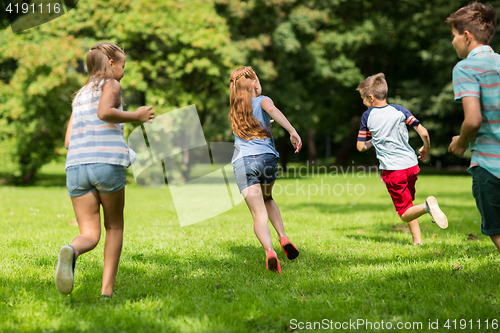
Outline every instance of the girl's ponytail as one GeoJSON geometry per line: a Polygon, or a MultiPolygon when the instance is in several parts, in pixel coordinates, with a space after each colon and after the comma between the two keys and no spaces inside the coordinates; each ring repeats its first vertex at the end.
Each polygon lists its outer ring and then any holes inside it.
{"type": "Polygon", "coordinates": [[[85,87],[91,84],[91,89],[95,91],[103,80],[115,79],[112,68],[109,62],[110,59],[117,61],[124,58],[125,54],[123,50],[115,44],[104,42],[94,45],[89,51],[86,56],[86,65],[89,76],[84,87],[85,87]]]}
{"type": "Polygon", "coordinates": [[[230,116],[233,132],[239,137],[247,141],[255,138],[262,139],[271,138],[270,130],[263,127],[261,123],[253,115],[252,105],[253,87],[252,82],[258,78],[252,68],[247,66],[248,67],[240,67],[232,72],[230,78],[230,108],[231,106],[230,116]]]}

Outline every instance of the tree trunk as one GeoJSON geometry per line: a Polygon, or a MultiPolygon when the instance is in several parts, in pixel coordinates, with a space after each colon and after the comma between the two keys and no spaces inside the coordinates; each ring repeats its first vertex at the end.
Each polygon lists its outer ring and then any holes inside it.
{"type": "Polygon", "coordinates": [[[359,128],[361,117],[357,115],[354,115],[351,121],[351,125],[350,132],[344,140],[342,145],[337,152],[336,159],[336,164],[339,165],[345,166],[348,164],[348,160],[349,156],[355,147],[356,145],[359,128]]]}
{"type": "Polygon", "coordinates": [[[332,144],[331,146],[332,141],[332,137],[329,133],[326,137],[325,157],[325,164],[328,165],[330,164],[331,152],[332,144]]]}
{"type": "Polygon", "coordinates": [[[317,158],[317,152],[315,142],[315,135],[316,131],[313,129],[309,129],[307,133],[307,135],[308,161],[311,163],[315,163],[317,158]]]}
{"type": "Polygon", "coordinates": [[[287,171],[287,165],[289,158],[289,148],[286,141],[288,137],[283,137],[285,138],[280,138],[276,140],[275,141],[276,148],[278,151],[280,155],[279,159],[281,163],[282,171],[285,172],[287,171]]]}

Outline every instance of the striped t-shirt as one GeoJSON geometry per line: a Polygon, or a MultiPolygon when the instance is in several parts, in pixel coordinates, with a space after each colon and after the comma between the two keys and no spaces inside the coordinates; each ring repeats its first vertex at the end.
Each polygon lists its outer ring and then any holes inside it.
{"type": "MultiPolygon", "coordinates": [[[[123,124],[108,123],[98,118],[97,113],[99,103],[102,92],[103,80],[97,90],[93,90],[90,84],[79,91],[73,103],[71,136],[68,149],[65,168],[75,165],[99,163],[117,165],[121,165],[127,167],[131,165],[131,158],[128,153],[134,154],[126,143],[123,134],[123,124]]],[[[124,110],[121,103],[118,110],[124,110]]]]}
{"type": "Polygon", "coordinates": [[[500,55],[496,53],[487,44],[474,49],[468,54],[467,58],[459,62],[453,69],[453,84],[455,101],[460,102],[463,97],[472,96],[480,98],[481,104],[482,123],[476,137],[470,144],[472,154],[471,167],[478,165],[485,169],[495,176],[500,178],[500,55]]]}

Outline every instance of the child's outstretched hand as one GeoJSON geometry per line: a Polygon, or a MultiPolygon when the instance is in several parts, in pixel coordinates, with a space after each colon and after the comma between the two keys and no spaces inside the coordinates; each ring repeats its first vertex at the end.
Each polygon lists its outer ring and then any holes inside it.
{"type": "Polygon", "coordinates": [[[302,146],[302,142],[300,137],[296,131],[295,131],[290,134],[290,140],[292,144],[295,149],[295,153],[297,153],[301,150],[302,146]]]}
{"type": "Polygon", "coordinates": [[[418,159],[423,161],[427,159],[429,156],[429,152],[427,148],[426,150],[424,146],[422,146],[419,150],[419,155],[418,159]]]}
{"type": "Polygon", "coordinates": [[[137,121],[142,123],[150,121],[154,119],[154,111],[150,111],[154,107],[150,106],[140,106],[136,111],[138,119],[139,120],[137,121]]]}

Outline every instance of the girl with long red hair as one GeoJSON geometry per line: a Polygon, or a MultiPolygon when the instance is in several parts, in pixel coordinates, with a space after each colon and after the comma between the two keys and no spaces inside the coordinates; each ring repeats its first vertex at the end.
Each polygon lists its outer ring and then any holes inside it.
{"type": "Polygon", "coordinates": [[[273,249],[271,234],[268,225],[269,218],[279,237],[280,244],[288,259],[293,260],[299,255],[299,251],[287,237],[279,209],[272,196],[272,190],[277,174],[277,163],[279,155],[275,148],[270,126],[272,118],[287,130],[290,135],[290,140],[297,154],[301,149],[302,145],[301,139],[297,132],[280,110],[276,107],[270,98],[262,95],[262,88],[257,76],[251,67],[240,67],[232,72],[230,78],[230,118],[235,136],[235,150],[232,160],[233,167],[237,183],[240,191],[244,197],[254,220],[254,230],[266,253],[266,266],[268,270],[282,272],[276,253],[273,249]]]}

